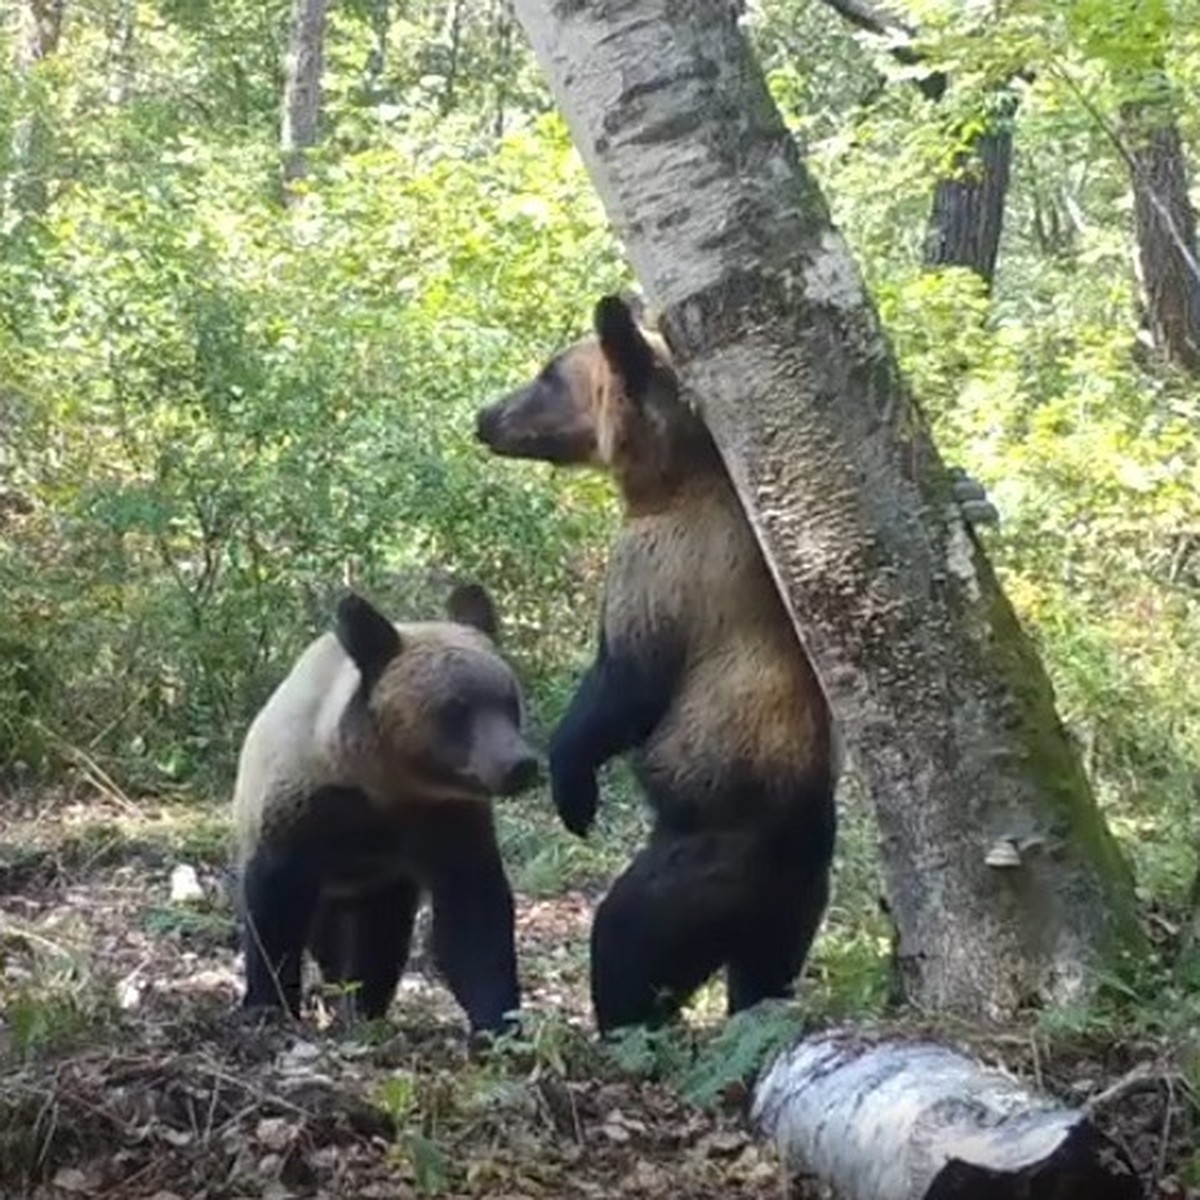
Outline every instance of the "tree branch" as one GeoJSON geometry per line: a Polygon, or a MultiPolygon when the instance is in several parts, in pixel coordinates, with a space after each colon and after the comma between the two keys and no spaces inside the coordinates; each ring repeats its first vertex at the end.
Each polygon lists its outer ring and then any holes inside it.
{"type": "MultiPolygon", "coordinates": [[[[917,36],[917,32],[890,15],[879,11],[866,0],[822,0],[825,4],[854,26],[876,36],[893,40],[889,50],[892,57],[905,66],[917,65],[924,61],[924,55],[912,45],[917,36]]],[[[935,102],[941,98],[949,84],[945,72],[936,71],[913,81],[928,99],[935,102]]]]}

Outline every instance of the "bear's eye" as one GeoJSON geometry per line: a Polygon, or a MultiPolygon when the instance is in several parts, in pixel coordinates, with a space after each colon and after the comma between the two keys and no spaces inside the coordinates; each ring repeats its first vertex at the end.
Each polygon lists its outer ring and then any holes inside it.
{"type": "Polygon", "coordinates": [[[463,741],[468,735],[471,716],[471,709],[468,703],[460,699],[454,699],[442,705],[438,712],[437,720],[441,736],[448,741],[463,741]]]}

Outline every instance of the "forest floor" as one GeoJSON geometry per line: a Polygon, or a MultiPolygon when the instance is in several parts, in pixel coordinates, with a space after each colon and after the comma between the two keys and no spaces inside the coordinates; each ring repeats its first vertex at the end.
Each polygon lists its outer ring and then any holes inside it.
{"type": "MultiPolygon", "coordinates": [[[[232,1016],[239,988],[223,849],[216,834],[179,835],[177,814],[144,812],[112,797],[107,804],[39,803],[37,810],[8,811],[0,800],[0,1197],[222,1200],[316,1196],[333,1197],[653,1198],[782,1197],[799,1194],[781,1173],[770,1151],[751,1142],[741,1121],[745,1087],[732,1080],[706,1109],[687,1102],[673,1085],[621,1067],[591,1036],[586,975],[587,926],[595,896],[575,889],[552,899],[519,898],[519,940],[529,1031],[522,1040],[488,1057],[469,1053],[460,1014],[419,950],[407,973],[389,1025],[341,1038],[314,1018],[297,1027],[251,1025],[232,1016]],[[195,869],[205,896],[189,903],[171,901],[171,874],[183,862],[195,869]]],[[[1014,1032],[1003,1039],[974,1039],[972,1048],[1076,1104],[1094,1101],[1098,1121],[1121,1142],[1155,1200],[1200,1200],[1200,1188],[1181,1182],[1194,1166],[1198,1127],[1193,1094],[1161,1045],[1115,1038],[1049,1042],[1014,1032]]]]}

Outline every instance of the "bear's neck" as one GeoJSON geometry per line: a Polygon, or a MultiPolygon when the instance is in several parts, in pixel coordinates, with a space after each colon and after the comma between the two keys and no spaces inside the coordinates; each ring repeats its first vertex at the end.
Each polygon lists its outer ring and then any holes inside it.
{"type": "Polygon", "coordinates": [[[692,500],[696,494],[730,487],[729,479],[715,446],[708,437],[690,439],[686,444],[674,447],[668,455],[641,461],[630,461],[615,473],[626,517],[641,517],[673,509],[692,500]]]}

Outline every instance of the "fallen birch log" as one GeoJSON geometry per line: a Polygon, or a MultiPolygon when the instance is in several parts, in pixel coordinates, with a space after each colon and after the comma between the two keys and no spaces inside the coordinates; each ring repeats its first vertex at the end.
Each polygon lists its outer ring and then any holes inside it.
{"type": "Polygon", "coordinates": [[[812,1177],[831,1189],[837,1200],[1141,1200],[1141,1183],[1124,1154],[1079,1110],[1066,1108],[1010,1078],[934,1042],[874,1041],[843,1030],[807,1038],[776,1058],[755,1087],[751,1120],[758,1134],[773,1139],[785,1166],[795,1174],[812,1177]]]}

